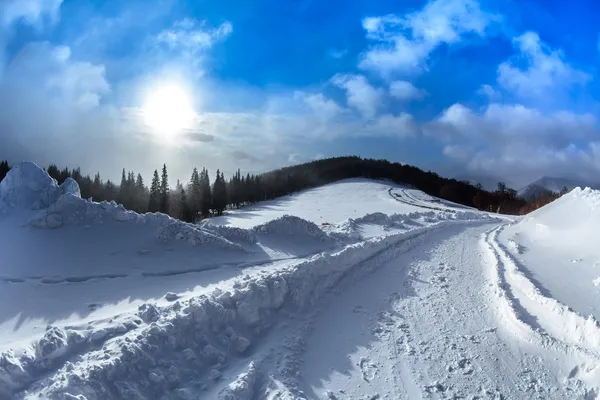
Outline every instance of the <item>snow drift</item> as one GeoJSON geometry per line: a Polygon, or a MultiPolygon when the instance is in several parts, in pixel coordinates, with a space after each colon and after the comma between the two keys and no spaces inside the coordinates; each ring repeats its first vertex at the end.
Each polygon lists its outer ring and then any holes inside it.
{"type": "Polygon", "coordinates": [[[562,248],[567,247],[583,250],[595,250],[598,243],[584,239],[596,236],[600,225],[600,191],[587,188],[576,188],[555,201],[525,216],[515,227],[515,231],[527,236],[532,240],[543,242],[548,246],[557,245],[562,248]]]}

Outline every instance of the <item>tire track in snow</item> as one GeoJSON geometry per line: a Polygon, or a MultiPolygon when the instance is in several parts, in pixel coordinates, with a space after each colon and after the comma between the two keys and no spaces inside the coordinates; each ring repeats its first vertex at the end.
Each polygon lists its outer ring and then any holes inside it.
{"type": "Polygon", "coordinates": [[[388,194],[394,199],[399,202],[416,207],[427,209],[444,212],[452,213],[456,213],[456,210],[439,208],[440,207],[435,207],[427,205],[419,204],[422,201],[417,201],[412,197],[406,194],[405,190],[400,189],[404,196],[414,201],[408,201],[404,200],[401,196],[392,192],[393,188],[388,189],[388,194]]]}
{"type": "Polygon", "coordinates": [[[62,277],[58,276],[11,277],[0,277],[0,284],[40,283],[45,285],[64,284],[73,284],[132,277],[157,278],[197,273],[201,273],[222,268],[248,268],[261,266],[284,261],[298,260],[299,262],[323,251],[319,251],[305,256],[274,258],[253,262],[246,261],[234,263],[211,264],[195,268],[176,269],[152,272],[143,272],[135,274],[119,274],[121,273],[91,275],[69,276],[62,277]]]}
{"type": "MultiPolygon", "coordinates": [[[[569,371],[565,379],[566,385],[581,388],[580,379],[588,383],[593,382],[596,386],[600,373],[600,358],[599,347],[594,347],[598,328],[597,322],[592,319],[586,319],[576,313],[554,299],[543,296],[539,289],[519,270],[516,262],[507,252],[505,247],[498,242],[498,235],[503,230],[505,225],[501,225],[485,233],[483,237],[483,243],[488,249],[492,264],[491,277],[493,290],[500,320],[505,322],[510,333],[518,337],[522,342],[531,344],[536,347],[557,353],[567,360],[566,370],[569,371]],[[589,332],[590,338],[585,334],[589,332]]],[[[581,389],[586,393],[597,393],[599,389],[595,386],[581,389]]]]}

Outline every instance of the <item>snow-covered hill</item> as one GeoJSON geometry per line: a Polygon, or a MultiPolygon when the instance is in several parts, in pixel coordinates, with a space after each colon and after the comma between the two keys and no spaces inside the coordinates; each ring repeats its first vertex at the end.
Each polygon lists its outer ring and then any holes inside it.
{"type": "MultiPolygon", "coordinates": [[[[0,399],[341,399],[488,398],[593,398],[598,392],[598,324],[582,310],[565,308],[572,300],[564,293],[551,294],[535,288],[550,274],[533,281],[510,253],[525,254],[523,249],[544,234],[530,218],[508,227],[506,217],[499,218],[438,199],[419,191],[384,182],[347,180],[231,212],[194,226],[157,214],[138,215],[110,202],[96,203],[81,199],[74,180],[59,186],[33,163],[15,166],[0,187],[0,399]]],[[[580,192],[530,216],[544,221],[548,235],[557,234],[556,255],[580,251],[580,246],[560,250],[563,226],[555,222],[575,204],[581,211],[572,221],[586,221],[586,209],[594,216],[595,192],[580,192]]],[[[582,232],[591,234],[595,229],[591,222],[582,232]]]]}

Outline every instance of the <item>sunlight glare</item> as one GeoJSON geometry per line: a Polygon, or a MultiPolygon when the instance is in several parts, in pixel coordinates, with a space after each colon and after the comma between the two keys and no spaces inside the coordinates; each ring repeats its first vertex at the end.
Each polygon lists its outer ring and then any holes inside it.
{"type": "Polygon", "coordinates": [[[159,135],[165,138],[170,138],[180,133],[185,129],[190,128],[195,116],[190,99],[188,95],[181,85],[173,84],[164,84],[156,87],[148,94],[142,109],[145,122],[159,135]]]}

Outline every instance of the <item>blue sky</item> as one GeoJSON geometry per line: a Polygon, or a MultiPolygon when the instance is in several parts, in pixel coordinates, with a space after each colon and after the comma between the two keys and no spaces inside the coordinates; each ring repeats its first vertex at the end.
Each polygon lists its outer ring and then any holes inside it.
{"type": "Polygon", "coordinates": [[[31,159],[42,164],[80,165],[84,171],[118,178],[122,167],[148,174],[166,161],[174,177],[186,179],[193,166],[257,172],[321,157],[349,154],[400,161],[435,170],[444,175],[498,177],[517,187],[544,175],[595,179],[600,169],[600,152],[597,66],[600,55],[599,29],[595,26],[600,8],[594,1],[481,1],[473,0],[397,1],[377,0],[356,2],[297,0],[218,1],[164,0],[152,1],[0,0],[0,158],[31,159]],[[192,125],[170,142],[154,132],[143,116],[148,98],[165,84],[177,84],[190,96],[194,115],[192,125]]]}

